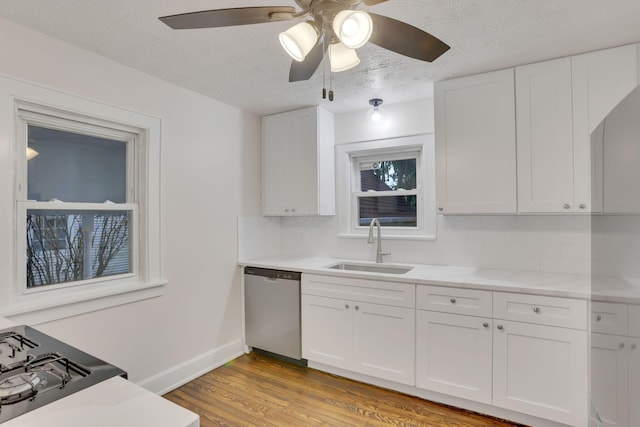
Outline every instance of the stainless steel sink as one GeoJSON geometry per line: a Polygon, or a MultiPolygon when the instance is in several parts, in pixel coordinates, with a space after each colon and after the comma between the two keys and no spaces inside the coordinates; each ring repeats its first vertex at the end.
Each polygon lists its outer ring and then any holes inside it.
{"type": "Polygon", "coordinates": [[[357,271],[366,272],[378,273],[395,274],[404,274],[412,270],[413,267],[393,265],[375,264],[344,263],[338,263],[328,266],[328,268],[339,270],[357,271]]]}

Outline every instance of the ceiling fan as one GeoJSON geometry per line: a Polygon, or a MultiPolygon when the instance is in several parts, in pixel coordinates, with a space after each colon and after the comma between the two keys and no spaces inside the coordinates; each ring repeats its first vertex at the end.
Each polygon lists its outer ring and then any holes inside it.
{"type": "Polygon", "coordinates": [[[282,46],[293,59],[289,75],[289,82],[301,81],[310,79],[322,61],[325,53],[328,49],[330,63],[332,72],[344,71],[358,65],[360,61],[355,50],[368,42],[409,57],[428,62],[432,62],[448,50],[448,45],[429,33],[403,22],[384,16],[357,10],[360,5],[373,6],[388,0],[295,0],[301,11],[289,6],[246,7],[193,12],[161,17],[159,19],[173,29],[190,29],[232,26],[294,20],[304,20],[279,35],[282,46]]]}

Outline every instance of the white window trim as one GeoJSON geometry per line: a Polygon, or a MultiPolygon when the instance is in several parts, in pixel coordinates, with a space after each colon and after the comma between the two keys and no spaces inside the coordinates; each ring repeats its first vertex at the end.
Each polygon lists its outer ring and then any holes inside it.
{"type": "MultiPolygon", "coordinates": [[[[0,76],[0,110],[5,113],[0,119],[0,125],[9,125],[10,120],[13,124],[9,137],[13,144],[15,179],[14,251],[12,255],[14,268],[13,285],[10,290],[0,290],[0,296],[4,295],[0,304],[0,315],[19,323],[35,324],[98,310],[162,295],[167,281],[163,278],[162,261],[160,204],[160,189],[161,119],[156,117],[87,99],[29,83],[0,76]],[[140,221],[134,225],[136,235],[131,239],[140,245],[135,251],[139,256],[136,274],[116,276],[92,281],[90,286],[63,286],[43,292],[24,292],[26,285],[18,281],[18,269],[24,269],[24,258],[18,247],[18,233],[26,231],[26,224],[21,224],[26,216],[26,210],[33,202],[21,198],[25,192],[26,138],[20,140],[17,115],[20,109],[49,114],[96,125],[108,123],[117,129],[130,129],[141,138],[136,143],[135,168],[138,194],[135,195],[140,221]],[[11,117],[4,116],[11,111],[11,117]]],[[[90,206],[92,204],[66,204],[64,209],[90,206]]],[[[120,209],[128,204],[117,204],[113,208],[120,209]]]]}
{"type": "MultiPolygon", "coordinates": [[[[368,234],[368,227],[357,226],[357,201],[353,191],[359,179],[354,170],[352,159],[391,154],[396,158],[398,153],[419,153],[416,165],[419,170],[419,180],[417,192],[418,200],[422,202],[418,208],[417,228],[409,228],[403,227],[384,227],[383,233],[385,238],[398,239],[413,239],[434,240],[436,236],[435,189],[435,168],[434,139],[432,133],[412,136],[373,141],[336,145],[336,184],[337,212],[339,224],[339,237],[356,238],[366,238],[368,234]]],[[[399,193],[394,191],[392,195],[407,194],[414,194],[410,191],[399,193]]]]}

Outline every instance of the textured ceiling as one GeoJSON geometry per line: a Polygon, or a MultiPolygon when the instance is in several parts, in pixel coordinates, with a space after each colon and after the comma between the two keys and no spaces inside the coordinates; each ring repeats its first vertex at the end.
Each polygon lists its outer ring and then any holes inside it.
{"type": "Polygon", "coordinates": [[[318,104],[334,112],[365,109],[369,98],[382,97],[387,104],[431,96],[433,81],[486,71],[640,41],[640,0],[390,0],[377,6],[360,8],[407,22],[436,36],[451,46],[450,50],[432,64],[410,59],[370,44],[358,50],[362,63],[354,69],[333,75],[334,103],[320,98],[324,78],[320,70],[307,82],[288,83],[289,58],[280,47],[277,34],[291,26],[290,21],[225,28],[174,31],[157,20],[159,16],[210,9],[269,5],[298,6],[292,0],[4,0],[0,4],[0,16],[171,82],[260,115],[318,104]]]}

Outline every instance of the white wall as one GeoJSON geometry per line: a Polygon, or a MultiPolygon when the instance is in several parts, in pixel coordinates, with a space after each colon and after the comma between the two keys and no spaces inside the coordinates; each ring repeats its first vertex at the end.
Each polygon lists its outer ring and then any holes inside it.
{"type": "MultiPolygon", "coordinates": [[[[541,215],[537,216],[439,216],[437,222],[437,240],[383,240],[383,250],[392,252],[392,261],[400,262],[516,269],[551,272],[590,273],[590,218],[586,216],[541,215]]],[[[281,250],[284,255],[324,256],[368,260],[375,260],[375,245],[366,244],[366,238],[338,238],[338,223],[336,218],[283,218],[281,224],[281,250]]],[[[382,139],[434,132],[433,103],[431,99],[407,103],[382,106],[388,115],[384,125],[373,125],[366,119],[366,110],[335,115],[336,144],[342,144],[377,139],[382,139]]]]}
{"type": "MultiPolygon", "coordinates": [[[[259,118],[72,46],[0,19],[0,73],[69,93],[162,118],[162,188],[163,268],[168,284],[162,297],[36,325],[41,329],[122,367],[130,373],[130,379],[137,382],[156,376],[180,364],[197,361],[201,366],[214,358],[216,351],[227,345],[238,343],[241,336],[240,297],[240,271],[236,264],[236,218],[240,215],[258,215],[260,207],[260,123],[259,118]]],[[[0,283],[5,291],[13,285],[13,266],[10,255],[13,250],[13,150],[9,141],[0,141],[0,283]]],[[[164,384],[156,380],[151,388],[164,384]]]]}

